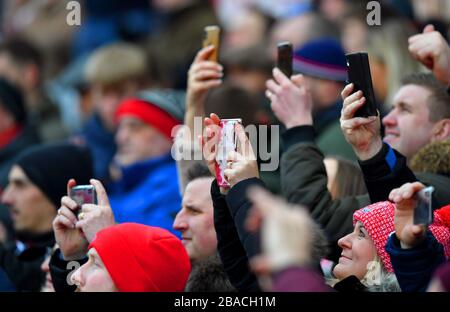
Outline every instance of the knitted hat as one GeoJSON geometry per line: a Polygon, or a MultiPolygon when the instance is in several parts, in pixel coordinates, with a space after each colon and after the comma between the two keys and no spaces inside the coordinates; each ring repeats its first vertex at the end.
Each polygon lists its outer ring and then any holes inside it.
{"type": "Polygon", "coordinates": [[[371,204],[356,211],[353,215],[353,224],[359,221],[363,224],[374,244],[378,255],[381,259],[385,268],[386,268],[388,272],[393,272],[393,268],[391,262],[389,254],[384,250],[390,234],[395,231],[394,224],[394,217],[395,205],[388,201],[371,204]]]}
{"type": "Polygon", "coordinates": [[[347,80],[347,72],[345,54],[339,42],[334,39],[328,38],[321,38],[310,41],[300,48],[294,51],[293,64],[293,68],[294,72],[301,73],[310,76],[318,78],[343,82],[347,80]]]}
{"type": "Polygon", "coordinates": [[[56,207],[60,207],[60,202],[62,197],[68,193],[66,187],[69,179],[74,178],[78,184],[89,184],[89,180],[93,177],[93,166],[90,152],[85,148],[66,143],[53,144],[41,145],[27,149],[19,155],[15,162],[25,173],[28,178],[39,188],[56,207]]]}
{"type": "Polygon", "coordinates": [[[122,292],[179,292],[184,290],[191,270],[190,261],[186,251],[180,240],[166,230],[160,228],[134,223],[124,223],[112,226],[98,232],[88,249],[95,248],[109,273],[116,287],[122,292]]]}
{"type": "MultiPolygon", "coordinates": [[[[393,268],[391,262],[389,254],[386,252],[385,248],[389,235],[395,231],[394,220],[395,205],[388,201],[383,202],[378,202],[358,210],[353,214],[353,225],[359,220],[364,226],[375,245],[378,254],[388,272],[393,272],[393,268]]],[[[449,221],[450,211],[450,205],[434,211],[434,221],[429,227],[429,229],[439,243],[443,245],[446,258],[448,259],[450,255],[450,230],[445,220],[449,221]]]]}
{"type": "Polygon", "coordinates": [[[0,78],[0,105],[8,111],[13,115],[16,122],[21,123],[26,119],[26,115],[25,106],[22,94],[20,90],[12,84],[3,78],[0,78]]]}
{"type": "Polygon", "coordinates": [[[116,117],[118,121],[125,116],[132,116],[137,118],[149,125],[157,129],[163,134],[170,139],[171,137],[172,128],[180,124],[184,117],[184,92],[169,90],[152,90],[138,93],[136,97],[125,100],[119,107],[116,114],[116,117]]]}
{"type": "Polygon", "coordinates": [[[447,260],[450,258],[450,205],[448,205],[434,211],[434,219],[433,223],[429,227],[429,229],[435,237],[438,242],[443,245],[444,251],[445,256],[447,260]]]}

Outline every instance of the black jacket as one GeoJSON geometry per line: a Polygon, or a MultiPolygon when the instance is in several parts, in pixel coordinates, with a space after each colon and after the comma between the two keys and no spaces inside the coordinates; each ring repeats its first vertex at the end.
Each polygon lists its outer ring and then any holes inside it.
{"type": "Polygon", "coordinates": [[[215,179],[211,186],[211,193],[214,209],[214,222],[218,243],[218,251],[226,273],[232,285],[239,291],[260,291],[256,276],[249,270],[249,260],[258,253],[258,247],[257,236],[245,230],[244,223],[251,204],[247,198],[246,193],[249,186],[256,185],[264,186],[263,182],[256,178],[252,178],[240,182],[230,189],[226,196],[222,195],[215,179]]]}
{"type": "Polygon", "coordinates": [[[73,273],[75,270],[88,261],[87,257],[77,260],[71,261],[67,261],[63,259],[60,249],[59,248],[54,251],[52,255],[49,263],[50,273],[55,291],[56,292],[73,292],[76,290],[76,286],[72,284],[69,280],[69,274],[73,273]]]}
{"type": "Polygon", "coordinates": [[[6,245],[0,245],[0,266],[5,272],[10,280],[14,285],[17,291],[39,291],[45,279],[45,275],[41,269],[42,262],[43,262],[49,248],[53,247],[54,243],[54,237],[53,232],[46,234],[27,238],[24,242],[10,243],[6,245]]]}
{"type": "Polygon", "coordinates": [[[437,189],[434,193],[436,202],[450,203],[450,180],[448,176],[426,173],[413,174],[408,168],[404,156],[384,144],[382,151],[372,159],[364,162],[360,162],[361,167],[369,194],[358,196],[351,196],[333,200],[327,188],[327,175],[323,162],[324,156],[314,142],[314,131],[312,126],[299,126],[287,130],[283,135],[285,151],[281,159],[281,182],[283,194],[289,202],[309,207],[312,217],[323,227],[330,243],[330,251],[329,258],[334,261],[338,260],[341,251],[337,244],[338,240],[353,230],[353,212],[373,202],[388,200],[388,195],[393,188],[400,187],[403,183],[419,180],[425,184],[431,184],[437,189]]]}

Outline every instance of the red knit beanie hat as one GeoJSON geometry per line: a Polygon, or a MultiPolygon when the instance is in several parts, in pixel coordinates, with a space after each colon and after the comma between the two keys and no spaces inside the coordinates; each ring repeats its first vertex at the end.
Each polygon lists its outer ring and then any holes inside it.
{"type": "Polygon", "coordinates": [[[89,246],[97,251],[118,290],[122,292],[176,292],[183,291],[187,282],[191,268],[190,261],[186,251],[180,240],[168,231],[160,228],[133,223],[124,223],[112,226],[98,232],[96,236],[89,246]]]}
{"type": "Polygon", "coordinates": [[[385,248],[389,235],[395,231],[394,224],[394,214],[395,208],[394,204],[388,201],[371,204],[356,211],[353,216],[353,224],[359,221],[363,224],[374,244],[378,254],[384,266],[388,272],[393,272],[390,256],[386,251],[385,248]]]}
{"type": "Polygon", "coordinates": [[[450,205],[448,205],[434,211],[434,219],[433,223],[429,227],[429,229],[432,233],[438,242],[443,245],[444,251],[445,256],[447,260],[450,258],[450,205]]]}
{"type": "Polygon", "coordinates": [[[116,120],[118,121],[125,116],[132,116],[137,118],[147,124],[157,129],[169,139],[173,138],[172,137],[172,129],[176,126],[181,124],[181,122],[166,111],[155,104],[138,98],[130,98],[121,103],[116,113],[116,120]]]}
{"type": "MultiPolygon", "coordinates": [[[[364,225],[376,248],[378,254],[388,272],[393,272],[393,268],[391,262],[389,254],[386,252],[385,248],[389,235],[395,231],[394,220],[395,205],[388,201],[383,202],[378,202],[358,210],[353,214],[353,224],[359,221],[364,225]]],[[[449,226],[450,222],[450,205],[434,211],[434,221],[429,227],[429,229],[438,242],[443,245],[445,255],[447,259],[450,257],[450,230],[449,226]]]]}

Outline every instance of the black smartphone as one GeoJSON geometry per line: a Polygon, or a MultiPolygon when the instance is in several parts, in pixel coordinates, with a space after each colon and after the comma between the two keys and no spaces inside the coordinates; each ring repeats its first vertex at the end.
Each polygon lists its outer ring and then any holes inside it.
{"type": "Polygon", "coordinates": [[[277,45],[277,67],[289,78],[292,76],[293,72],[293,47],[291,43],[286,41],[287,42],[282,42],[277,45]]]}
{"type": "Polygon", "coordinates": [[[203,47],[206,47],[212,45],[216,48],[209,58],[210,61],[218,62],[219,54],[220,32],[220,27],[215,25],[210,25],[212,26],[206,26],[204,29],[204,34],[203,47]]]}
{"type": "Polygon", "coordinates": [[[77,218],[79,217],[78,216],[81,211],[81,206],[84,204],[97,204],[97,197],[95,187],[92,185],[79,185],[72,188],[70,193],[70,197],[77,203],[78,207],[76,211],[77,218]]]}
{"type": "Polygon", "coordinates": [[[417,205],[414,211],[414,224],[421,224],[428,225],[433,222],[433,214],[432,195],[435,187],[430,186],[425,188],[418,192],[416,196],[417,200],[417,205]]]}
{"type": "Polygon", "coordinates": [[[377,111],[370,70],[369,62],[368,58],[368,54],[364,52],[359,52],[353,53],[346,54],[347,67],[348,77],[348,83],[354,83],[354,88],[353,92],[361,90],[363,93],[363,95],[366,99],[365,104],[359,109],[355,113],[354,117],[360,117],[377,116],[377,111]]]}

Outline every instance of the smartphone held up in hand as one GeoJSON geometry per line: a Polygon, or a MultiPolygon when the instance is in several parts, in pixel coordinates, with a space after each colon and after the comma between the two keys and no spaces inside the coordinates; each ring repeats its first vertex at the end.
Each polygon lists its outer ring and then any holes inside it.
{"type": "Polygon", "coordinates": [[[418,192],[416,196],[417,200],[417,205],[414,211],[414,224],[419,224],[428,225],[433,222],[433,210],[432,195],[435,187],[430,186],[425,188],[418,192]]]}
{"type": "Polygon", "coordinates": [[[360,117],[377,116],[377,111],[374,92],[373,88],[368,57],[368,54],[364,52],[358,52],[356,53],[352,53],[346,54],[347,66],[348,78],[348,82],[354,84],[354,88],[353,92],[362,91],[364,96],[366,100],[363,106],[355,112],[354,117],[360,117]]]}
{"type": "Polygon", "coordinates": [[[209,57],[209,61],[218,62],[219,49],[220,39],[220,30],[219,26],[213,25],[209,26],[204,27],[204,34],[203,47],[206,47],[211,45],[215,47],[214,51],[213,52],[209,57]]]}
{"type": "Polygon", "coordinates": [[[84,204],[97,204],[97,196],[95,188],[93,185],[80,185],[73,187],[70,192],[70,197],[77,203],[78,207],[76,213],[78,219],[78,216],[81,211],[81,206],[84,204]]]}
{"type": "Polygon", "coordinates": [[[220,139],[218,143],[217,149],[216,160],[216,179],[219,187],[225,188],[229,188],[231,186],[226,179],[224,172],[227,167],[227,156],[230,151],[237,151],[237,137],[236,133],[235,128],[237,124],[242,124],[242,120],[238,118],[234,119],[222,119],[220,122],[220,139]]]}
{"type": "Polygon", "coordinates": [[[286,42],[282,42],[277,45],[277,65],[276,65],[284,74],[286,76],[289,78],[292,76],[293,72],[293,47],[291,43],[287,41],[286,42]]]}

